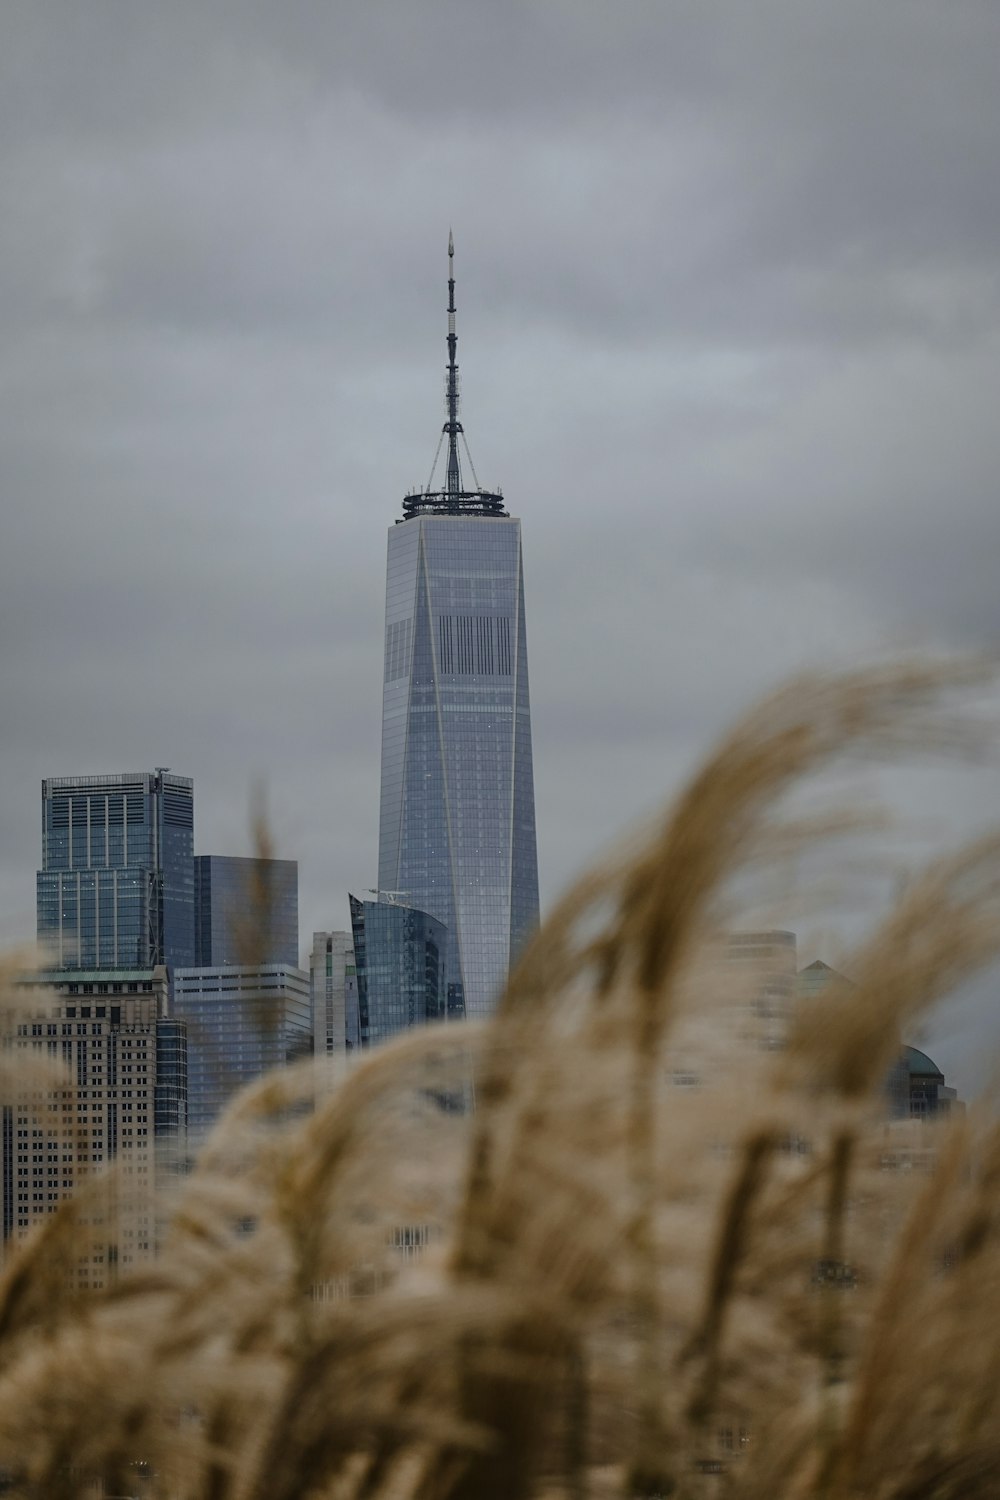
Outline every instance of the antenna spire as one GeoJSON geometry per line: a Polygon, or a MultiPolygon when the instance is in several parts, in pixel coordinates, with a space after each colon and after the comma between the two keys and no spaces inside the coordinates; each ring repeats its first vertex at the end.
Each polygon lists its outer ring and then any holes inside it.
{"type": "Polygon", "coordinates": [[[483,490],[478,480],[461,423],[458,419],[459,393],[457,348],[453,233],[449,229],[448,248],[448,284],[449,288],[446,383],[446,420],[442,428],[426,488],[405,495],[403,502],[403,521],[422,515],[506,517],[502,492],[483,490]],[[448,456],[443,488],[432,488],[445,435],[448,440],[448,456]],[[464,488],[459,449],[459,437],[467,456],[474,489],[464,488]]]}
{"type": "Polygon", "coordinates": [[[462,490],[458,437],[464,431],[458,420],[458,368],[456,356],[457,347],[453,234],[449,228],[448,251],[448,282],[449,292],[447,345],[448,353],[446,396],[447,419],[444,430],[448,435],[448,454],[446,484],[446,491],[449,495],[458,496],[462,490]]]}

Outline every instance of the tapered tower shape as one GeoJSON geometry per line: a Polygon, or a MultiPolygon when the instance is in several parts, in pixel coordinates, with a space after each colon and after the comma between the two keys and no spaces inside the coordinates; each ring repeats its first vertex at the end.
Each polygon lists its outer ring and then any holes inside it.
{"type": "Polygon", "coordinates": [[[444,922],[448,931],[446,958],[449,1015],[488,1015],[502,992],[510,966],[538,922],[538,882],[520,520],[507,515],[501,492],[479,488],[458,417],[458,380],[453,241],[449,235],[447,414],[437,452],[447,443],[444,488],[433,489],[437,457],[427,487],[404,497],[402,518],[389,530],[388,549],[378,885],[444,922]],[[458,441],[462,440],[475,488],[465,487],[458,441]]]}

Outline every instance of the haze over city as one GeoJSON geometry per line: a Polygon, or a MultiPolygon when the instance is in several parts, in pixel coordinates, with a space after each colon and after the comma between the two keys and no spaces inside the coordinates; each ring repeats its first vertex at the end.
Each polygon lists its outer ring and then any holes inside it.
{"type": "MultiPolygon", "coordinates": [[[[999,636],[996,382],[998,377],[997,10],[907,2],[701,6],[595,5],[161,6],[153,22],[119,6],[8,6],[0,55],[0,175],[7,204],[0,268],[4,793],[0,808],[0,930],[8,943],[33,935],[41,777],[167,765],[195,779],[198,850],[247,853],[252,787],[264,784],[278,853],[300,861],[301,930],[346,924],[346,891],[375,884],[385,539],[405,492],[426,481],[442,421],[447,231],[455,230],[464,425],[479,475],[523,522],[542,908],[611,837],[657,808],[737,712],[794,668],[845,663],[886,648],[993,649],[999,636]]],[[[900,797],[943,842],[998,818],[1000,777],[989,768],[908,781],[900,797]]],[[[1000,1038],[992,994],[983,995],[961,1038],[936,1047],[972,1081],[971,1052],[1000,1038]]]]}

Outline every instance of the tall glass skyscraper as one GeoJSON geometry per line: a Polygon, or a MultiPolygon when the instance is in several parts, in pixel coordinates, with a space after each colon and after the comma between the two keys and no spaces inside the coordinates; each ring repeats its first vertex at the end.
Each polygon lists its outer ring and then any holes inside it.
{"type": "Polygon", "coordinates": [[[449,1015],[488,1015],[501,993],[511,963],[538,921],[538,884],[520,520],[508,516],[500,492],[464,488],[459,451],[458,378],[452,241],[449,236],[447,414],[438,451],[447,437],[447,469],[444,489],[428,487],[403,499],[403,516],[389,532],[388,550],[378,886],[446,924],[449,1015]]]}
{"type": "Polygon", "coordinates": [[[150,969],[158,964],[185,965],[194,961],[193,781],[159,769],[151,773],[50,778],[42,782],[42,867],[37,876],[37,930],[39,942],[49,950],[50,964],[61,969],[150,969]]]}

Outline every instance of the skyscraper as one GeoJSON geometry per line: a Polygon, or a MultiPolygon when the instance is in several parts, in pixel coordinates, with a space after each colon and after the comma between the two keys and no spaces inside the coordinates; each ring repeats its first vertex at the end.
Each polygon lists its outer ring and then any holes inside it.
{"type": "Polygon", "coordinates": [[[212,855],[194,857],[195,965],[213,966],[251,963],[257,961],[278,962],[295,967],[298,963],[298,868],[297,861],[212,855]]]}
{"type": "Polygon", "coordinates": [[[506,513],[502,495],[479,487],[458,414],[453,243],[449,235],[447,414],[438,449],[448,440],[445,487],[434,490],[434,466],[426,489],[405,496],[402,515],[388,534],[388,548],[378,887],[445,923],[449,1014],[488,1015],[503,988],[510,965],[538,921],[538,883],[520,521],[506,513]],[[461,436],[475,488],[464,487],[459,449],[461,436]]]}
{"type": "Polygon", "coordinates": [[[37,876],[37,932],[53,966],[62,969],[150,969],[158,964],[183,965],[194,962],[193,781],[158,768],[155,772],[44,779],[42,786],[42,867],[37,876]]]}

